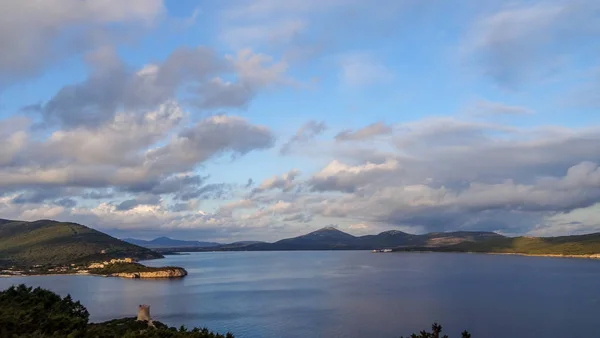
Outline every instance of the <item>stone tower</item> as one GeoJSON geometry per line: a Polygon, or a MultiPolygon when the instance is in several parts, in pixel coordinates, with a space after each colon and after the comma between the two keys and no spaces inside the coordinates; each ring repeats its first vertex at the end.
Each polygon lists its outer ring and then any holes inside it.
{"type": "Polygon", "coordinates": [[[150,306],[148,305],[140,305],[139,304],[138,309],[137,321],[146,321],[151,322],[150,313],[150,306]]]}

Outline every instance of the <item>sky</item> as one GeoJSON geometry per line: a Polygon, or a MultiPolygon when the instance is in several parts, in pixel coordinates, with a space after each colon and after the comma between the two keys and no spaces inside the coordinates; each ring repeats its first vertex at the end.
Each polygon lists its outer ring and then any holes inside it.
{"type": "Polygon", "coordinates": [[[483,1],[355,0],[225,0],[221,1],[137,0],[4,0],[0,8],[0,218],[26,220],[50,219],[80,223],[118,237],[149,239],[160,236],[208,241],[277,240],[332,226],[357,236],[390,230],[418,233],[462,230],[493,231],[507,235],[552,236],[600,232],[600,2],[593,0],[483,1]]]}

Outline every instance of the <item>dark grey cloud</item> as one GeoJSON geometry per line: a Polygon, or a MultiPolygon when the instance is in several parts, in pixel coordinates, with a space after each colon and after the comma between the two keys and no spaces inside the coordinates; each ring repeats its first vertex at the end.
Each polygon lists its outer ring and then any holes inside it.
{"type": "Polygon", "coordinates": [[[183,171],[193,168],[196,164],[226,152],[236,156],[244,155],[254,150],[268,149],[273,146],[275,138],[273,134],[267,127],[251,124],[242,118],[224,115],[218,115],[203,120],[191,127],[185,129],[178,134],[177,138],[165,146],[147,152],[147,161],[151,163],[152,169],[162,172],[177,171],[183,171]]]}
{"type": "Polygon", "coordinates": [[[285,155],[289,154],[293,147],[298,144],[307,142],[313,139],[317,136],[323,133],[327,128],[326,124],[322,121],[318,121],[310,120],[304,124],[297,130],[296,134],[289,139],[280,149],[280,154],[285,155]]]}
{"type": "Polygon", "coordinates": [[[291,215],[283,218],[283,221],[286,222],[293,222],[308,223],[312,221],[313,219],[312,215],[299,213],[300,214],[291,215]]]}
{"type": "Polygon", "coordinates": [[[67,208],[73,208],[77,205],[77,201],[71,198],[64,198],[56,201],[54,201],[54,204],[67,208]]]}
{"type": "Polygon", "coordinates": [[[111,189],[93,189],[95,190],[88,191],[80,195],[80,197],[87,199],[109,199],[115,197],[115,192],[111,189]]]}
{"type": "Polygon", "coordinates": [[[165,194],[176,193],[193,189],[203,184],[203,182],[209,177],[203,177],[199,175],[177,175],[169,177],[157,184],[151,187],[148,191],[154,194],[165,194]]]}
{"type": "Polygon", "coordinates": [[[339,133],[335,137],[336,141],[356,141],[365,140],[381,135],[385,135],[393,133],[393,127],[386,124],[382,122],[377,122],[355,131],[351,129],[346,129],[339,133]]]}
{"type": "Polygon", "coordinates": [[[140,205],[157,205],[160,201],[160,197],[153,195],[140,195],[135,198],[123,201],[116,206],[116,211],[125,211],[130,210],[140,205]]]}
{"type": "Polygon", "coordinates": [[[66,190],[61,188],[41,189],[38,188],[20,193],[12,199],[12,202],[18,204],[26,204],[33,203],[37,204],[45,202],[45,201],[59,197],[64,194],[66,194],[66,190]]]}
{"type": "Polygon", "coordinates": [[[179,192],[175,194],[175,198],[179,200],[187,201],[193,199],[226,199],[231,198],[232,189],[232,185],[224,183],[212,183],[200,187],[195,189],[191,189],[179,192]]]}

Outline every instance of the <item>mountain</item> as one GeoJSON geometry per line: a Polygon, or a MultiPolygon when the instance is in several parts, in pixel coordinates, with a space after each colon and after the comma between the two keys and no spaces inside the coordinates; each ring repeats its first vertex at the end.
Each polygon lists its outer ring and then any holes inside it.
{"type": "Polygon", "coordinates": [[[361,245],[356,237],[341,231],[333,227],[326,227],[301,236],[281,240],[271,244],[268,244],[275,250],[281,249],[290,250],[318,250],[322,248],[331,249],[342,249],[346,248],[351,249],[361,245]]]}
{"type": "Polygon", "coordinates": [[[505,253],[535,255],[600,255],[600,233],[595,233],[591,234],[553,237],[531,237],[527,236],[515,237],[492,237],[477,241],[467,241],[455,244],[435,247],[431,248],[417,247],[412,247],[398,248],[397,251],[419,251],[423,250],[447,252],[470,252],[493,253],[505,253]]]}
{"type": "Polygon", "coordinates": [[[147,248],[155,249],[158,248],[172,248],[195,247],[212,247],[222,245],[221,243],[212,242],[190,241],[172,239],[167,237],[159,237],[150,241],[129,238],[123,239],[123,241],[147,248]]]}
{"type": "Polygon", "coordinates": [[[0,220],[0,265],[12,265],[23,266],[51,264],[56,265],[85,262],[115,258],[129,257],[137,259],[146,259],[161,258],[161,255],[151,250],[125,242],[98,231],[79,224],[49,220],[42,220],[31,222],[4,220],[0,220]]]}
{"type": "Polygon", "coordinates": [[[367,250],[387,248],[412,247],[436,247],[456,244],[466,242],[477,242],[495,238],[505,238],[504,236],[491,232],[462,232],[432,233],[421,235],[410,234],[395,230],[383,232],[376,235],[354,236],[332,227],[326,227],[301,236],[285,239],[272,243],[252,243],[240,245],[223,245],[205,249],[201,248],[193,251],[243,251],[304,250],[367,250]]]}

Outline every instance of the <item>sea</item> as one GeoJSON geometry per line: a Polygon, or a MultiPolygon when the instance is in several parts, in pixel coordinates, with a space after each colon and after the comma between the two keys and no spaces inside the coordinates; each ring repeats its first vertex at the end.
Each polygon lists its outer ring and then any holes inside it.
{"type": "Polygon", "coordinates": [[[91,321],[100,322],[116,318],[136,316],[138,304],[148,304],[153,318],[171,326],[204,327],[223,333],[229,331],[239,338],[278,337],[300,338],[311,337],[382,337],[397,338],[431,327],[431,323],[438,322],[450,337],[459,337],[462,330],[468,330],[474,338],[502,338],[541,337],[545,338],[600,337],[600,260],[457,253],[373,253],[366,251],[297,251],[293,252],[210,252],[168,256],[164,259],[143,262],[153,266],[174,265],[184,267],[190,273],[186,278],[174,280],[136,280],[90,276],[37,276],[0,279],[0,290],[21,282],[31,286],[40,286],[81,301],[91,314],[91,321]]]}

